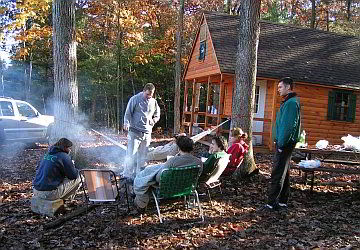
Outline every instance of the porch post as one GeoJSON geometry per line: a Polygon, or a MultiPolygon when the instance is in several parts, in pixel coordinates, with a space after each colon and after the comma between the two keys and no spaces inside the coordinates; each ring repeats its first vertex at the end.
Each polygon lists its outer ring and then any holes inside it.
{"type": "Polygon", "coordinates": [[[182,123],[181,125],[184,126],[185,120],[185,116],[186,118],[185,112],[187,112],[188,95],[188,82],[189,81],[185,80],[184,89],[185,87],[184,92],[184,99],[183,108],[182,123]]]}
{"type": "Polygon", "coordinates": [[[196,79],[193,79],[192,90],[192,98],[191,113],[190,126],[190,130],[189,131],[191,137],[192,135],[192,130],[194,119],[195,102],[195,89],[196,79]]]}
{"type": "MultiPolygon", "coordinates": [[[[221,74],[220,77],[220,85],[219,102],[218,109],[217,126],[221,123],[221,115],[223,114],[223,110],[224,94],[224,87],[223,78],[223,74],[221,74]]],[[[221,129],[222,128],[218,128],[218,133],[221,129]]]]}
{"type": "Polygon", "coordinates": [[[208,116],[207,116],[209,113],[208,107],[209,107],[210,91],[210,87],[211,77],[210,75],[208,76],[207,91],[206,107],[205,116],[205,130],[208,126],[208,116]]]}

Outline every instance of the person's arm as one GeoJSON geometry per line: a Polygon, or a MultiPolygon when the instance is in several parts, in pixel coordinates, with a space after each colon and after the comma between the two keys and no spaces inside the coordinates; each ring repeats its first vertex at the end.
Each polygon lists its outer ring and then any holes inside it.
{"type": "Polygon", "coordinates": [[[69,155],[65,153],[64,157],[62,157],[62,164],[63,162],[65,176],[69,179],[72,180],[76,179],[78,176],[78,171],[75,167],[69,155]]]}
{"type": "Polygon", "coordinates": [[[153,116],[153,120],[154,124],[158,122],[160,119],[160,108],[156,100],[155,101],[155,111],[153,116]]]}
{"type": "Polygon", "coordinates": [[[131,97],[127,105],[127,106],[124,117],[124,125],[123,125],[125,130],[128,130],[130,126],[130,122],[132,118],[132,115],[136,105],[134,96],[132,97],[131,97]]]}
{"type": "Polygon", "coordinates": [[[278,137],[278,139],[277,143],[278,147],[281,151],[280,152],[288,145],[293,134],[294,134],[298,124],[300,116],[300,111],[296,102],[291,102],[286,105],[285,104],[284,110],[282,114],[281,120],[282,130],[278,137]]]}

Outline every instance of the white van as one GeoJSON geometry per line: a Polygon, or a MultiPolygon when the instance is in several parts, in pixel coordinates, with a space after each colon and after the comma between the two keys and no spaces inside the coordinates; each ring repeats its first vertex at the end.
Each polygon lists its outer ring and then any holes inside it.
{"type": "Polygon", "coordinates": [[[14,141],[31,142],[38,142],[47,140],[50,133],[50,130],[54,122],[54,116],[42,115],[31,105],[27,102],[6,97],[0,97],[0,143],[5,143],[14,141]]]}

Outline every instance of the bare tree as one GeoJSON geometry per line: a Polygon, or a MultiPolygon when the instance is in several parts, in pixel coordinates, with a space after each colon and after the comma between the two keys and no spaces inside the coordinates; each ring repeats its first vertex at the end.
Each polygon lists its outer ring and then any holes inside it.
{"type": "Polygon", "coordinates": [[[67,137],[71,139],[75,139],[76,133],[75,127],[76,121],[76,115],[78,107],[78,102],[77,67],[76,45],[75,26],[75,0],[54,0],[52,12],[53,20],[53,49],[54,71],[54,92],[55,104],[54,108],[55,118],[55,126],[51,133],[52,141],[54,141],[61,137],[67,137]]]}
{"type": "Polygon", "coordinates": [[[312,8],[311,22],[310,27],[311,29],[315,29],[316,15],[316,5],[315,0],[311,0],[312,8]]]}
{"type": "MultiPolygon", "coordinates": [[[[252,130],[253,112],[255,92],[256,80],[257,54],[258,45],[260,30],[259,20],[260,16],[260,8],[261,0],[243,0],[238,8],[238,12],[240,16],[240,20],[238,28],[238,39],[239,39],[235,73],[236,83],[233,91],[231,128],[240,127],[247,131],[251,140],[252,136],[252,130]]],[[[256,167],[253,155],[253,147],[250,139],[249,152],[245,157],[243,162],[236,174],[241,176],[245,176],[253,172],[256,168],[256,167]]]]}
{"type": "Polygon", "coordinates": [[[351,4],[352,0],[346,0],[347,10],[347,21],[350,21],[351,17],[351,4]]]}
{"type": "Polygon", "coordinates": [[[184,5],[184,0],[180,0],[180,3],[178,15],[178,26],[176,34],[177,48],[176,59],[175,74],[175,86],[174,119],[174,133],[179,133],[180,131],[180,97],[181,75],[181,53],[182,47],[183,27],[184,5]]]}

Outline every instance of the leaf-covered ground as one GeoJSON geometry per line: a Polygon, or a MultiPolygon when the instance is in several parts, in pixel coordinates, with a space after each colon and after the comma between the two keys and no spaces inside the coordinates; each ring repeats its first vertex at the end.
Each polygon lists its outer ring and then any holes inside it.
{"type": "MultiPolygon", "coordinates": [[[[16,144],[0,147],[0,249],[61,249],[84,248],[117,249],[121,248],[152,249],[174,248],[231,249],[342,249],[360,249],[360,205],[359,176],[348,176],[325,173],[317,176],[317,184],[324,182],[334,182],[338,185],[316,185],[313,195],[309,190],[309,186],[304,185],[298,171],[292,170],[291,183],[291,197],[288,211],[267,213],[258,211],[265,201],[271,162],[271,154],[255,154],[256,161],[261,173],[245,181],[224,181],[221,195],[218,189],[212,191],[213,205],[212,208],[206,196],[200,196],[205,215],[205,223],[198,222],[196,209],[183,210],[181,201],[163,202],[161,208],[166,221],[161,225],[156,215],[156,209],[152,203],[145,214],[141,216],[132,212],[125,216],[125,207],[119,212],[123,213],[115,218],[115,210],[108,207],[100,207],[88,213],[76,217],[55,228],[45,229],[45,225],[83,206],[82,192],[79,192],[75,200],[66,204],[66,211],[52,218],[35,214],[30,210],[31,181],[34,176],[37,162],[45,152],[47,145],[40,145],[23,149],[16,144]]],[[[117,147],[99,139],[82,143],[82,150],[85,156],[86,167],[117,168],[122,156],[117,147]]],[[[196,153],[198,154],[207,149],[203,146],[197,144],[196,153]]],[[[118,136],[117,140],[126,144],[126,138],[118,136]]],[[[160,138],[156,143],[162,143],[160,138]]]]}

